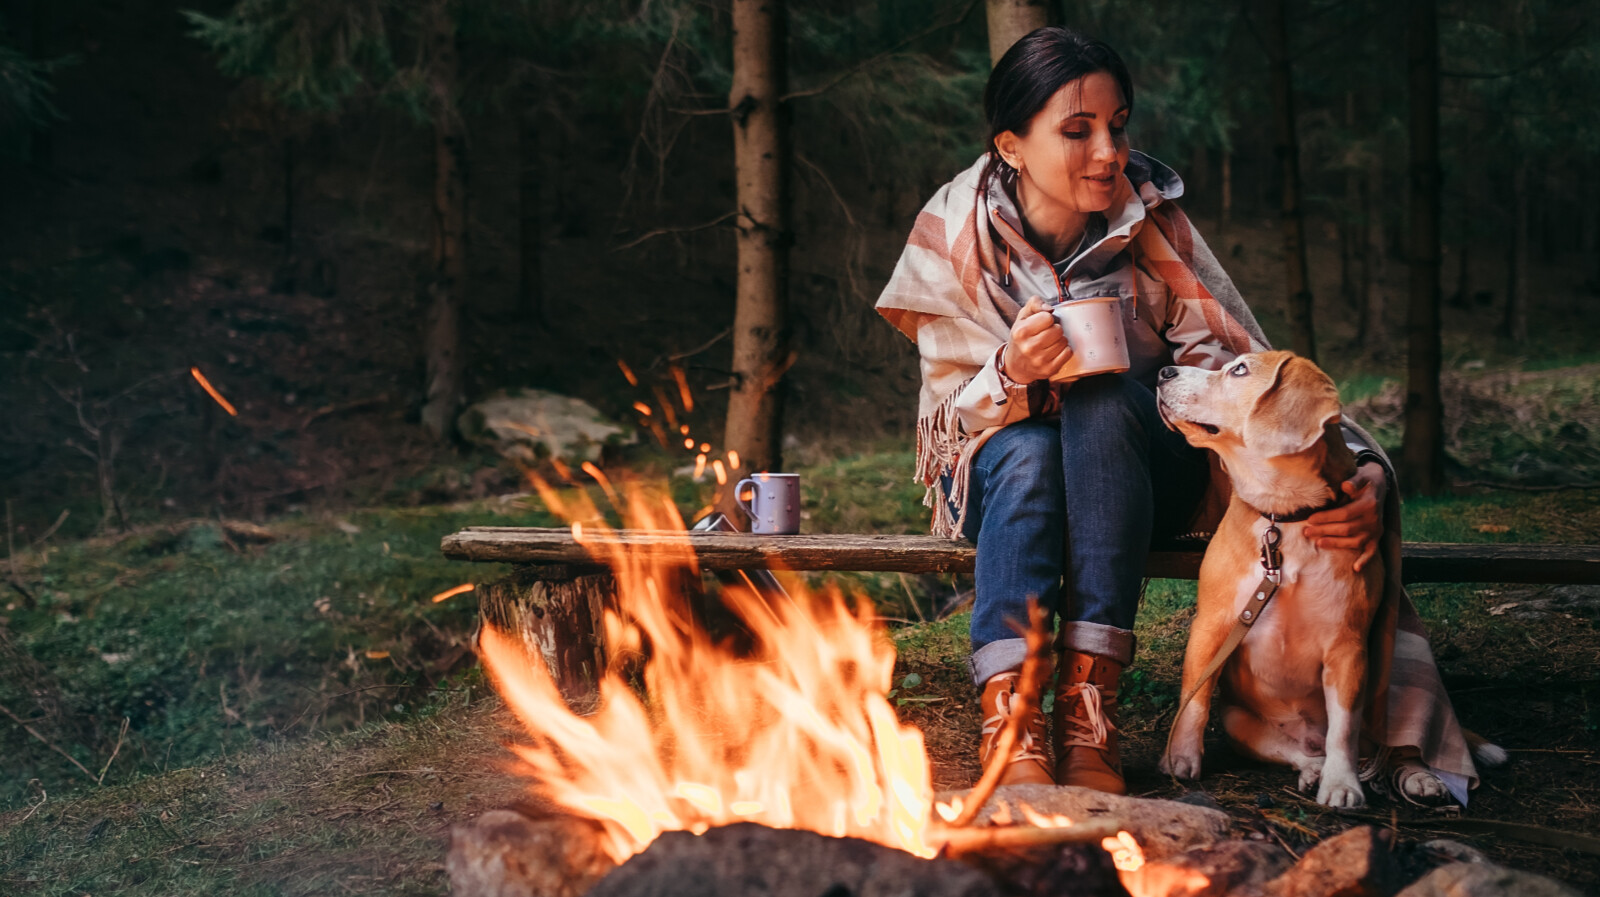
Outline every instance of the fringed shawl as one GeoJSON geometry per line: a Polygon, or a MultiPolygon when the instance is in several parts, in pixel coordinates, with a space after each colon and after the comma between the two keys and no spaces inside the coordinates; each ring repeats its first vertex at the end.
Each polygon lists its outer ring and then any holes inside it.
{"type": "MultiPolygon", "coordinates": [[[[966,433],[954,409],[962,390],[1005,342],[1023,301],[1021,277],[1004,278],[1008,263],[990,220],[997,207],[1016,217],[1014,203],[996,178],[980,197],[978,188],[986,156],[938,191],[920,212],[895,271],[877,303],[877,311],[919,347],[923,383],[919,395],[916,478],[926,487],[925,504],[933,509],[933,534],[959,539],[965,515],[968,464],[989,433],[966,433]],[[939,478],[951,475],[951,495],[943,496],[939,478]]],[[[1132,223],[1107,234],[1096,251],[1116,253],[1132,244],[1143,269],[1166,285],[1170,302],[1188,303],[1202,314],[1217,343],[1235,355],[1267,348],[1266,338],[1232,282],[1176,203],[1162,201],[1181,195],[1181,183],[1161,164],[1135,152],[1129,166],[1130,177],[1164,171],[1174,184],[1163,191],[1149,181],[1124,180],[1116,201],[1125,204],[1120,215],[1132,223]]],[[[1030,397],[1032,405],[1049,401],[1043,397],[1030,397]]]]}

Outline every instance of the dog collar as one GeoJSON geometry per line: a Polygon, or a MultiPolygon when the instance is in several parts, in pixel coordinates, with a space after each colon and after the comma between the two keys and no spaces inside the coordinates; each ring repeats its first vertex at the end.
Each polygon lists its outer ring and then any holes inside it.
{"type": "Polygon", "coordinates": [[[1332,492],[1330,499],[1322,504],[1304,507],[1285,514],[1272,514],[1251,506],[1260,516],[1275,524],[1284,523],[1295,523],[1302,522],[1317,513],[1339,507],[1347,503],[1352,498],[1345,493],[1338,483],[1331,482],[1327,484],[1332,492]]]}
{"type": "Polygon", "coordinates": [[[1350,498],[1341,490],[1336,490],[1334,496],[1327,502],[1320,505],[1301,508],[1287,514],[1273,514],[1257,511],[1261,516],[1274,523],[1295,523],[1302,522],[1317,513],[1339,507],[1348,502],[1350,498]]]}

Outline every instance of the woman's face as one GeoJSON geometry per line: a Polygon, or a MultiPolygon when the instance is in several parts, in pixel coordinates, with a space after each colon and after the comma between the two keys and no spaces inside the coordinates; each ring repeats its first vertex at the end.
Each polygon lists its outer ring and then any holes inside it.
{"type": "Polygon", "coordinates": [[[1117,81],[1107,72],[1095,72],[1062,86],[1030,122],[1026,137],[1008,131],[996,136],[996,145],[1004,160],[1019,171],[1020,193],[1028,206],[1053,206],[1055,212],[1085,213],[1109,209],[1128,161],[1129,146],[1125,128],[1130,113],[1117,81]]]}

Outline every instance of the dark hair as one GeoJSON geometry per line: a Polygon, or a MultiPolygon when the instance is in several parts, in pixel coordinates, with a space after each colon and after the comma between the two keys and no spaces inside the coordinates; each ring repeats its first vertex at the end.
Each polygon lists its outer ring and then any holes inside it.
{"type": "Polygon", "coordinates": [[[1032,31],[1014,44],[996,64],[987,83],[984,96],[985,117],[989,127],[988,148],[990,156],[978,185],[979,192],[986,190],[989,182],[1005,166],[995,145],[995,138],[1008,130],[1025,137],[1033,118],[1064,85],[1095,72],[1107,72],[1117,81],[1130,112],[1134,103],[1133,85],[1126,66],[1119,54],[1107,44],[1061,26],[1046,26],[1032,31]]]}

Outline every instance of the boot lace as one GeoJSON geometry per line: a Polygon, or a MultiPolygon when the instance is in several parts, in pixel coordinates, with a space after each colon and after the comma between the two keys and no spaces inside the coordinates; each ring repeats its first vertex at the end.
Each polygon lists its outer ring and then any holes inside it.
{"type": "Polygon", "coordinates": [[[1071,734],[1061,742],[1063,747],[1086,747],[1101,750],[1108,750],[1109,731],[1116,729],[1104,712],[1101,689],[1092,682],[1073,683],[1058,695],[1058,700],[1076,697],[1080,700],[1081,713],[1068,713],[1063,716],[1071,734]]]}
{"type": "MultiPolygon", "coordinates": [[[[982,759],[986,762],[997,741],[999,732],[1007,719],[1011,718],[1014,693],[1009,687],[997,696],[997,714],[985,719],[981,733],[985,748],[982,759]]],[[[1043,716],[1036,712],[1031,725],[1024,726],[1019,734],[1016,751],[1009,762],[1035,760],[1045,763],[1049,762],[1042,750],[1041,739],[1035,737],[1035,730],[1043,731],[1043,716]]]]}

